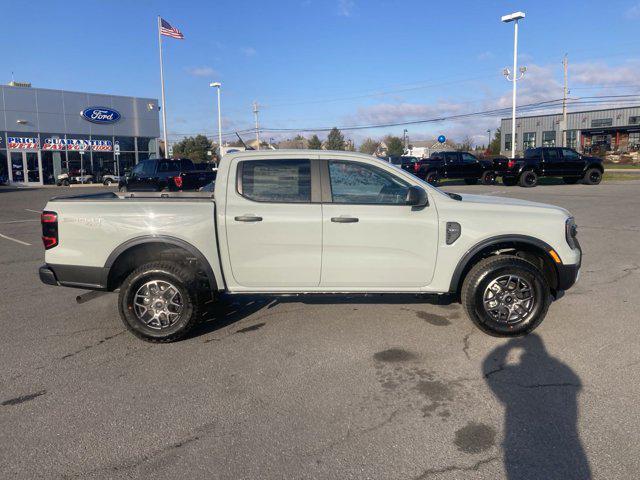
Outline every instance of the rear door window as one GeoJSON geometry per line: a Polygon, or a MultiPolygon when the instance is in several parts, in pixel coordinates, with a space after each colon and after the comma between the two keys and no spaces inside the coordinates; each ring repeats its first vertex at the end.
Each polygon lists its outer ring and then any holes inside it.
{"type": "Polygon", "coordinates": [[[161,160],[158,165],[158,173],[176,173],[180,171],[180,165],[179,161],[167,160],[161,160]]]}
{"type": "Polygon", "coordinates": [[[468,164],[475,164],[477,161],[476,157],[468,153],[462,153],[462,159],[463,163],[468,164]]]}
{"type": "Polygon", "coordinates": [[[238,190],[240,194],[249,199],[260,202],[285,203],[303,203],[311,201],[311,185],[310,160],[300,159],[284,159],[282,160],[251,160],[240,162],[239,166],[240,176],[238,190]]]}
{"type": "Polygon", "coordinates": [[[458,163],[458,158],[459,158],[457,153],[450,152],[444,154],[444,157],[447,163],[458,163]]]}
{"type": "Polygon", "coordinates": [[[553,163],[557,163],[559,161],[559,157],[558,150],[554,148],[551,148],[544,151],[544,157],[545,161],[553,163]]]}

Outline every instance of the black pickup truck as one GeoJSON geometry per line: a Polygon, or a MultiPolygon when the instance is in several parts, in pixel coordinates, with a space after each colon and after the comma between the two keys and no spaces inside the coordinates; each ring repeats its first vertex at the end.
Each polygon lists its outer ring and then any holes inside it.
{"type": "Polygon", "coordinates": [[[121,179],[119,184],[120,190],[133,191],[178,191],[197,190],[214,181],[216,177],[216,172],[210,169],[197,169],[190,159],[148,159],[140,162],[134,167],[130,173],[121,179]]]}
{"type": "Polygon", "coordinates": [[[570,148],[544,147],[539,147],[526,150],[523,158],[517,158],[510,160],[504,170],[497,172],[506,186],[510,186],[518,184],[523,187],[536,187],[539,177],[562,177],[565,183],[574,184],[580,182],[590,185],[596,185],[601,182],[604,169],[600,158],[582,155],[570,148]]]}
{"type": "Polygon", "coordinates": [[[484,161],[467,152],[445,151],[441,152],[434,152],[429,158],[420,160],[415,165],[414,174],[432,184],[437,185],[441,179],[462,179],[469,185],[475,184],[479,181],[487,185],[492,184],[495,180],[495,173],[492,161],[484,161]]]}

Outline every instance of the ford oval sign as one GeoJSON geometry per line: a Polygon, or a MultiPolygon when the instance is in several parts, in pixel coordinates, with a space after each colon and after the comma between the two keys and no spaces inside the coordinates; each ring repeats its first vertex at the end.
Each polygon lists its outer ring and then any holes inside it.
{"type": "Polygon", "coordinates": [[[120,113],[116,110],[105,107],[89,107],[81,112],[81,116],[85,119],[91,122],[99,124],[109,124],[117,122],[121,117],[120,113]]]}
{"type": "Polygon", "coordinates": [[[437,139],[439,143],[444,143],[446,141],[446,137],[443,135],[439,135],[437,139]]]}

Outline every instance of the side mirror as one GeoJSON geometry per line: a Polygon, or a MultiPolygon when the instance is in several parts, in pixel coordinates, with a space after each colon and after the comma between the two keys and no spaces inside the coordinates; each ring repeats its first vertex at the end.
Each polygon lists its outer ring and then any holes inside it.
{"type": "Polygon", "coordinates": [[[406,204],[415,207],[423,207],[428,206],[428,197],[427,192],[423,189],[417,186],[410,186],[407,195],[406,200],[406,204]]]}

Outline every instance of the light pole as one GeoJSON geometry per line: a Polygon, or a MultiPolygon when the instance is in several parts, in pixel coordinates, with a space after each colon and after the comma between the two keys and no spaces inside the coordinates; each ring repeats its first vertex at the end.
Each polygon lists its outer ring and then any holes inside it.
{"type": "Polygon", "coordinates": [[[492,139],[491,141],[491,129],[489,129],[487,130],[488,136],[488,140],[489,138],[488,142],[487,149],[490,149],[492,139]]]}
{"type": "Polygon", "coordinates": [[[517,81],[522,79],[526,70],[526,67],[520,67],[520,76],[517,77],[518,70],[517,65],[518,30],[518,20],[525,18],[525,13],[520,11],[508,15],[502,16],[501,21],[505,23],[514,22],[514,47],[513,70],[512,74],[507,67],[503,72],[505,78],[513,83],[512,98],[512,143],[511,159],[515,158],[516,140],[516,87],[517,81]]]}
{"type": "Polygon", "coordinates": [[[217,96],[218,118],[218,133],[219,153],[220,158],[222,154],[221,146],[222,146],[221,111],[221,101],[220,97],[221,93],[221,82],[212,82],[209,87],[213,87],[217,89],[217,96]]]}

